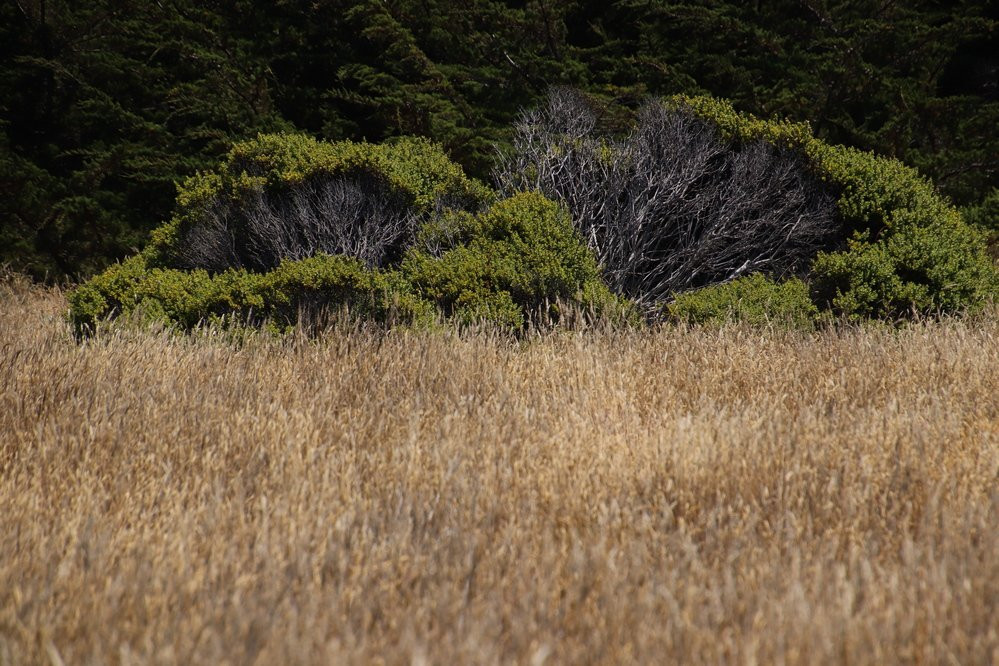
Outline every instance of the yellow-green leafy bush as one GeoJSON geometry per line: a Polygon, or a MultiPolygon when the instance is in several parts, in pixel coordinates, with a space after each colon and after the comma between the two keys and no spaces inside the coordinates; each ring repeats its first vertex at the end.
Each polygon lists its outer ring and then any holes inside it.
{"type": "Polygon", "coordinates": [[[959,212],[940,195],[928,180],[900,162],[855,149],[830,145],[815,138],[807,124],[763,120],[736,112],[729,103],[712,98],[676,96],[666,103],[690,111],[716,125],[724,137],[735,142],[749,142],[761,139],[775,146],[793,149],[803,154],[814,173],[834,191],[846,247],[819,253],[811,268],[812,297],[818,304],[846,316],[895,318],[917,313],[950,312],[979,306],[999,289],[999,278],[987,254],[983,234],[964,223],[959,212]]]}
{"type": "MultiPolygon", "coordinates": [[[[601,283],[596,260],[574,230],[563,208],[533,192],[497,201],[487,189],[470,180],[433,145],[421,140],[407,140],[384,146],[345,143],[325,144],[305,137],[268,135],[235,147],[219,171],[198,176],[181,188],[176,216],[156,232],[148,248],[78,287],[70,294],[71,318],[80,334],[91,331],[99,321],[124,313],[168,321],[184,330],[210,321],[271,322],[282,328],[296,323],[304,315],[346,309],[356,316],[385,323],[416,323],[448,318],[463,323],[485,320],[518,329],[540,313],[549,321],[557,319],[559,303],[573,304],[595,312],[624,312],[623,307],[601,283]],[[399,197],[405,213],[419,223],[394,262],[374,266],[357,256],[319,252],[306,257],[277,257],[273,266],[251,267],[241,264],[217,266],[184,265],[189,230],[200,225],[208,208],[226,206],[225,220],[238,219],[249,192],[287,193],[318,173],[340,175],[348,172],[382,179],[387,187],[361,192],[360,197],[399,197]]],[[[246,231],[234,225],[229,232],[246,231]]]]}
{"type": "Polygon", "coordinates": [[[714,325],[732,321],[756,325],[776,324],[805,329],[814,327],[819,311],[810,299],[808,286],[801,279],[793,278],[780,282],[775,281],[759,273],[729,282],[711,286],[679,295],[666,309],[671,320],[714,325]]]}
{"type": "Polygon", "coordinates": [[[144,318],[165,320],[185,330],[204,323],[226,320],[247,323],[268,321],[281,328],[296,324],[300,316],[345,309],[356,315],[376,321],[416,323],[433,319],[435,312],[432,304],[413,295],[401,281],[398,272],[369,269],[352,257],[320,255],[301,260],[285,262],[267,273],[255,273],[239,268],[212,274],[202,269],[189,270],[149,267],[140,254],[114,266],[70,293],[71,317],[79,334],[92,331],[98,322],[118,314],[141,314],[144,318]]]}
{"type": "Polygon", "coordinates": [[[402,273],[420,295],[438,304],[446,315],[456,317],[459,321],[490,320],[514,327],[521,327],[530,316],[539,315],[546,319],[556,318],[559,302],[574,302],[588,309],[602,311],[617,302],[601,281],[596,259],[574,229],[567,211],[538,192],[516,194],[480,214],[453,212],[426,226],[421,234],[420,246],[409,253],[402,263],[402,273]]]}

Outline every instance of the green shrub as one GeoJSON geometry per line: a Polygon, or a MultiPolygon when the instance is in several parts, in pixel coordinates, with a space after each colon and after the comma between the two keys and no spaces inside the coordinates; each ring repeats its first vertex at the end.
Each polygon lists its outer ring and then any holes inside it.
{"type": "MultiPolygon", "coordinates": [[[[236,144],[217,170],[192,176],[179,187],[174,218],[151,233],[151,241],[143,253],[149,265],[167,268],[216,268],[256,266],[245,243],[255,234],[265,234],[275,230],[254,228],[257,221],[246,213],[254,206],[274,207],[285,213],[294,208],[296,195],[315,196],[315,189],[333,182],[346,182],[360,187],[359,199],[376,199],[379,206],[419,223],[444,206],[477,209],[494,197],[490,190],[477,181],[467,178],[460,166],[450,161],[439,146],[423,138],[404,138],[382,145],[348,142],[327,143],[299,134],[273,134],[236,144]],[[204,242],[207,234],[211,244],[231,245],[230,255],[205,261],[204,250],[191,257],[192,246],[204,242]]],[[[306,214],[288,229],[281,229],[288,239],[263,238],[266,242],[290,241],[291,245],[301,240],[302,227],[322,223],[321,216],[306,214]]],[[[277,253],[264,269],[273,268],[282,258],[306,258],[308,248],[290,247],[291,252],[277,253]]],[[[409,229],[398,229],[405,242],[409,229]]],[[[392,220],[393,225],[409,224],[402,220],[392,220]]]]}
{"type": "Polygon", "coordinates": [[[814,327],[819,311],[810,299],[808,286],[802,280],[794,278],[779,283],[759,273],[726,283],[707,287],[678,295],[666,309],[671,320],[715,325],[730,321],[740,322],[755,325],[777,324],[806,329],[814,327]]]}
{"type": "Polygon", "coordinates": [[[628,310],[601,283],[595,258],[574,230],[564,209],[536,193],[521,194],[474,213],[445,204],[482,205],[493,196],[468,179],[431,144],[418,140],[398,142],[384,147],[359,144],[324,144],[301,137],[266,137],[235,147],[221,170],[189,181],[178,197],[178,214],[155,234],[151,247],[77,287],[69,296],[72,320],[79,334],[94,330],[99,321],[121,314],[164,320],[186,330],[205,322],[271,323],[282,329],[316,313],[346,309],[356,316],[383,323],[423,323],[446,318],[463,324],[485,320],[517,330],[539,315],[545,321],[557,321],[561,302],[575,305],[592,312],[620,316],[628,310]],[[239,188],[284,187],[321,170],[334,171],[349,163],[352,169],[363,163],[409,197],[407,204],[423,221],[396,264],[384,267],[370,266],[353,256],[320,254],[298,259],[283,259],[270,270],[181,268],[170,263],[184,253],[184,224],[191,224],[226,191],[232,206],[240,204],[239,188]]]}
{"type": "Polygon", "coordinates": [[[815,260],[813,294],[820,303],[831,303],[835,311],[854,317],[904,318],[911,315],[953,312],[981,304],[996,288],[995,270],[984,251],[983,235],[978,231],[951,218],[945,218],[926,225],[916,224],[906,227],[905,220],[895,219],[896,229],[876,242],[861,234],[850,240],[848,251],[820,254],[815,260]]]}
{"type": "Polygon", "coordinates": [[[574,302],[582,307],[604,312],[618,302],[602,283],[595,258],[575,231],[565,209],[538,193],[522,193],[501,201],[479,215],[453,212],[426,226],[420,236],[420,245],[408,254],[401,266],[402,273],[420,295],[438,304],[446,315],[463,322],[486,319],[517,329],[532,317],[538,316],[546,320],[558,319],[558,302],[574,302]]]}
{"type": "Polygon", "coordinates": [[[264,302],[263,314],[283,326],[294,326],[301,314],[346,308],[356,315],[377,322],[389,324],[414,324],[431,322],[437,315],[433,304],[415,295],[399,271],[385,271],[366,268],[356,260],[341,256],[320,256],[293,262],[284,262],[276,269],[264,275],[261,280],[260,299],[264,302]]]}
{"type": "Polygon", "coordinates": [[[818,304],[846,316],[895,318],[916,313],[951,312],[980,305],[999,290],[999,278],[987,253],[983,235],[966,225],[957,210],[938,194],[930,182],[900,162],[850,148],[828,145],[814,137],[808,124],[761,120],[735,111],[729,103],[710,98],[676,96],[667,101],[714,123],[726,139],[744,143],[760,139],[777,146],[794,149],[805,155],[814,174],[833,189],[846,243],[846,248],[820,253],[811,268],[812,296],[818,304]]]}
{"type": "Polygon", "coordinates": [[[140,255],[112,267],[70,293],[71,318],[79,335],[93,330],[99,321],[120,314],[140,315],[144,318],[163,320],[187,330],[197,325],[226,319],[247,323],[267,321],[280,328],[295,325],[300,317],[345,309],[358,316],[380,322],[415,323],[428,321],[434,317],[433,305],[411,294],[396,274],[366,268],[354,258],[323,255],[286,263],[267,273],[255,273],[236,269],[213,274],[200,270],[149,268],[140,255]]]}

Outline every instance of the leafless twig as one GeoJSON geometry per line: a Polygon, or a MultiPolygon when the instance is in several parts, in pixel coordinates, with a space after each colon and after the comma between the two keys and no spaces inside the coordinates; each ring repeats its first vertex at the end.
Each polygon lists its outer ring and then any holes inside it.
{"type": "Polygon", "coordinates": [[[834,239],[837,229],[833,199],[809,173],[798,155],[758,142],[743,146],[726,145],[712,126],[689,113],[653,101],[642,111],[636,130],[623,140],[599,134],[596,116],[578,92],[555,88],[543,107],[523,113],[517,128],[513,150],[502,155],[494,178],[502,191],[537,190],[568,205],[575,224],[602,263],[606,278],[613,289],[651,307],[680,291],[730,280],[756,271],[783,274],[801,271],[812,256],[834,239]]]}
{"type": "Polygon", "coordinates": [[[319,176],[294,186],[287,191],[275,193],[261,188],[247,192],[240,201],[219,199],[202,211],[198,222],[187,229],[180,245],[182,267],[217,271],[232,267],[267,270],[276,266],[284,259],[296,260],[322,253],[350,255],[370,266],[382,266],[398,258],[413,238],[420,218],[401,197],[386,190],[373,179],[342,176],[319,176]]]}

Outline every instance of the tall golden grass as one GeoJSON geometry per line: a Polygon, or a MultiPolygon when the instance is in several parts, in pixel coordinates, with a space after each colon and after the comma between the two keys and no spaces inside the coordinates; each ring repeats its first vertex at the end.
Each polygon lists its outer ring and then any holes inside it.
{"type": "Polygon", "coordinates": [[[8,279],[0,293],[0,664],[499,663],[999,663],[999,327],[994,316],[891,328],[848,328],[811,334],[731,328],[552,334],[520,342],[489,333],[333,332],[318,339],[249,337],[236,342],[210,332],[187,337],[121,327],[78,345],[63,322],[63,294],[8,279]]]}

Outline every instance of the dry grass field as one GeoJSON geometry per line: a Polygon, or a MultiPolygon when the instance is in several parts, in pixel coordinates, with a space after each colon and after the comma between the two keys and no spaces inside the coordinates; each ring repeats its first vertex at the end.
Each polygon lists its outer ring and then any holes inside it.
{"type": "Polygon", "coordinates": [[[78,346],[63,322],[64,296],[8,278],[0,287],[0,664],[598,663],[999,664],[999,326],[994,315],[891,329],[845,329],[809,334],[744,329],[561,333],[519,342],[488,333],[340,332],[315,340],[250,336],[238,344],[208,333],[185,338],[161,332],[122,329],[78,346]]]}

